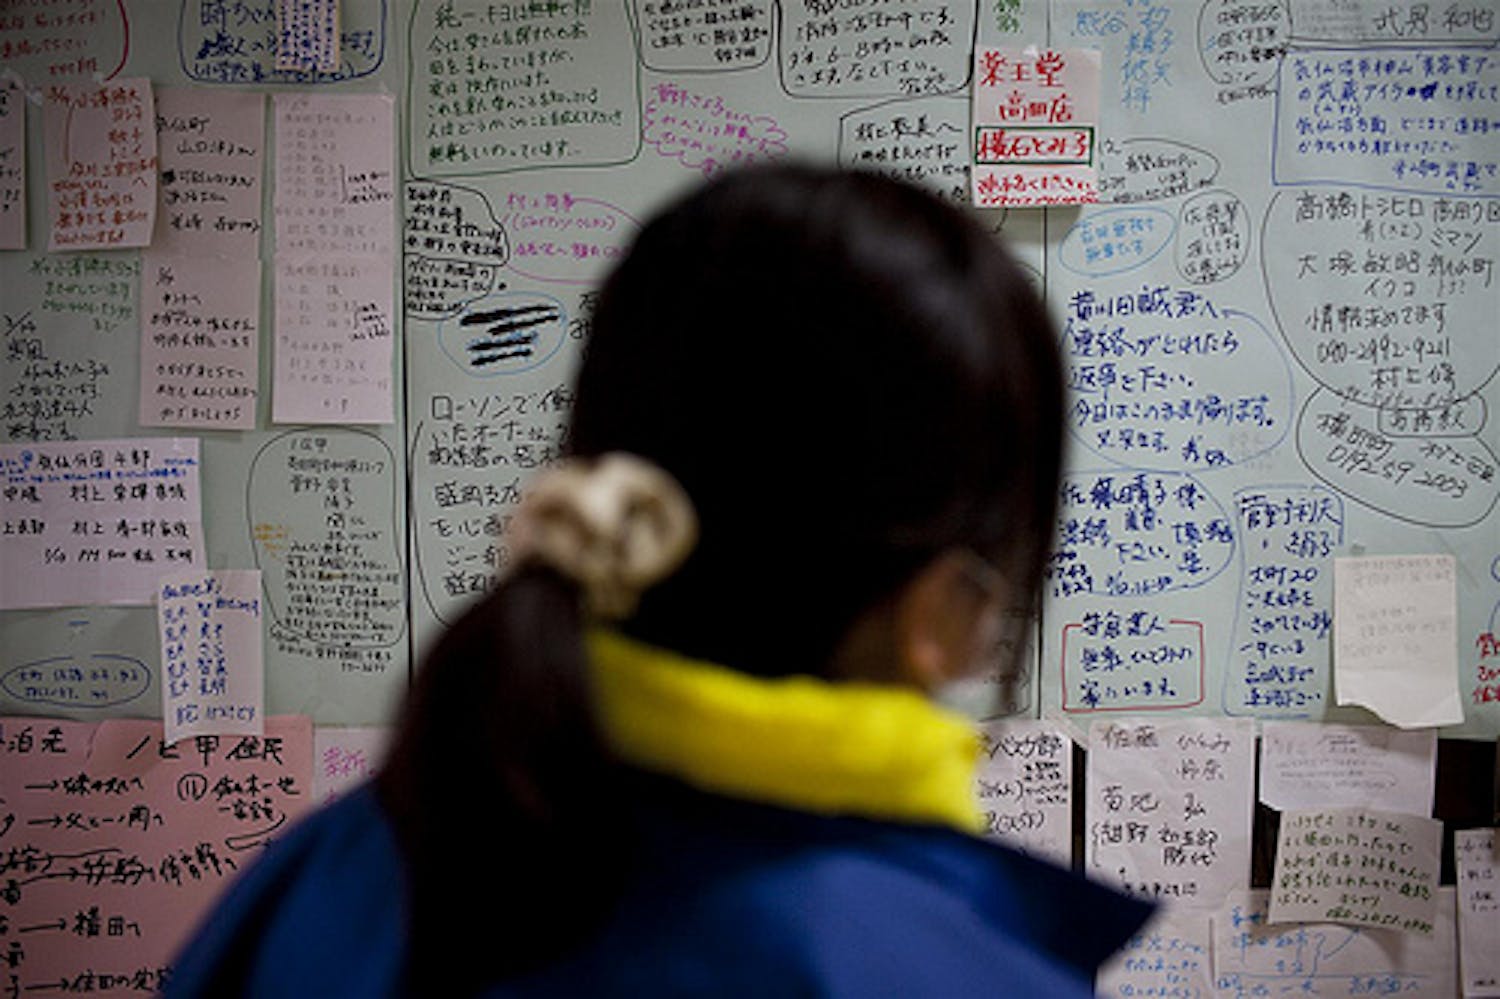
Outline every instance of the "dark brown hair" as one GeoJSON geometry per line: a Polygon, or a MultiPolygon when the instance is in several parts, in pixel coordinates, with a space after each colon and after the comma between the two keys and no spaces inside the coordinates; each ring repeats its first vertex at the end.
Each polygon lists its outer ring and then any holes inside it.
{"type": "MultiPolygon", "coordinates": [[[[970,548],[1004,572],[1022,600],[1033,600],[1052,530],[1062,441],[1062,387],[1055,332],[1036,291],[1005,249],[972,216],[920,189],[871,174],[792,165],[743,169],[695,190],[649,221],[602,287],[577,386],[569,449],[579,457],[626,450],[656,462],[683,483],[700,517],[701,540],[680,572],[650,592],[623,630],[643,640],[756,674],[821,673],[855,620],[943,551],[970,548]]],[[[441,979],[486,954],[495,977],[555,959],[605,916],[629,865],[629,847],[599,825],[619,787],[592,720],[578,594],[567,580],[534,565],[513,574],[442,637],[418,672],[380,788],[411,866],[413,984],[468,989],[481,983],[441,979]],[[477,910],[490,914],[477,927],[460,914],[477,910]]]]}

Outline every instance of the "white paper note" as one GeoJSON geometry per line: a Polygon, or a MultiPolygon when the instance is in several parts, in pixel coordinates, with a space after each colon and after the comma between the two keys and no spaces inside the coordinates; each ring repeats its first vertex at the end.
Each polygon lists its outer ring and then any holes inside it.
{"type": "Polygon", "coordinates": [[[394,290],[388,263],[377,259],[334,255],[325,258],[276,258],[275,352],[272,419],[279,423],[390,423],[394,415],[393,352],[394,290]]]}
{"type": "Polygon", "coordinates": [[[166,253],[216,255],[242,260],[257,258],[262,228],[262,169],[264,149],[264,97],[257,93],[162,86],[156,93],[156,117],[160,146],[162,211],[153,248],[166,253]]]}
{"type": "Polygon", "coordinates": [[[1458,901],[1458,924],[1460,944],[1460,962],[1464,997],[1500,997],[1500,856],[1496,850],[1496,830],[1492,828],[1455,830],[1454,839],[1458,901]]]}
{"type": "Polygon", "coordinates": [[[0,80],[0,250],[13,250],[24,249],[26,244],[25,123],[25,92],[11,81],[0,80]]]}
{"type": "Polygon", "coordinates": [[[1338,997],[1404,995],[1446,999],[1457,995],[1456,956],[1453,888],[1437,889],[1433,933],[1426,935],[1322,922],[1270,925],[1267,918],[1268,892],[1260,890],[1233,893],[1226,905],[1213,915],[1215,980],[1221,997],[1280,996],[1338,997]]]}
{"type": "Polygon", "coordinates": [[[1455,559],[1446,555],[1335,558],[1334,659],[1336,700],[1339,705],[1361,705],[1401,728],[1432,727],[1462,723],[1463,715],[1457,680],[1457,620],[1455,559]]]}
{"type": "Polygon", "coordinates": [[[1433,819],[1398,813],[1351,808],[1308,811],[1289,811],[1282,814],[1270,900],[1270,922],[1314,921],[1346,923],[1427,934],[1433,930],[1443,824],[1433,819]]]}
{"type": "Polygon", "coordinates": [[[1276,810],[1359,807],[1427,816],[1431,813],[1434,788],[1437,734],[1435,729],[1404,731],[1380,725],[1351,725],[1292,722],[1266,722],[1262,725],[1260,800],[1276,810]]]}
{"type": "Polygon", "coordinates": [[[338,0],[276,0],[276,68],[311,72],[332,73],[338,70],[340,48],[338,0]]]}
{"type": "Polygon", "coordinates": [[[984,723],[980,728],[983,749],[977,774],[977,795],[987,835],[1025,852],[1068,865],[1071,857],[1072,779],[1072,742],[1060,728],[1048,722],[1024,720],[1003,720],[984,723]]]}
{"type": "Polygon", "coordinates": [[[258,327],[260,296],[260,262],[255,255],[238,262],[210,256],[160,253],[153,248],[142,252],[140,401],[139,422],[143,425],[247,430],[255,428],[258,385],[258,327]]]}
{"type": "Polygon", "coordinates": [[[1104,999],[1135,999],[1148,996],[1177,997],[1212,996],[1211,935],[1210,914],[1206,911],[1168,905],[1157,910],[1148,923],[1100,968],[1095,981],[1095,996],[1104,999]]]}
{"type": "Polygon", "coordinates": [[[154,604],[158,579],[173,570],[203,566],[198,440],[191,438],[152,438],[0,445],[0,591],[0,608],[33,608],[96,604],[154,604]]]}
{"type": "Polygon", "coordinates": [[[392,730],[387,726],[357,726],[343,727],[319,726],[314,729],[313,798],[316,803],[327,803],[375,774],[383,758],[392,730]]]}
{"type": "Polygon", "coordinates": [[[1099,118],[1101,59],[1098,49],[975,48],[972,93],[972,192],[974,204],[981,207],[1075,205],[1098,201],[1096,128],[1099,118]]]}
{"type": "Polygon", "coordinates": [[[264,664],[262,648],[263,606],[260,570],[200,570],[163,576],[158,593],[158,617],[161,639],[163,718],[166,742],[202,735],[264,735],[264,664]]]}
{"type": "Polygon", "coordinates": [[[274,99],[275,129],[275,248],[276,254],[378,257],[390,262],[395,249],[395,135],[393,98],[377,94],[298,94],[278,94],[274,99]]]}
{"type": "Polygon", "coordinates": [[[148,78],[119,79],[97,84],[48,86],[44,106],[44,128],[49,218],[49,251],[138,247],[150,244],[157,205],[158,156],[152,90],[148,78]]]}
{"type": "Polygon", "coordinates": [[[1254,764],[1253,722],[1247,719],[1197,719],[1163,720],[1095,721],[1090,730],[1085,824],[1086,873],[1118,884],[1135,894],[1186,906],[1207,907],[1219,905],[1231,889],[1248,885],[1254,764]]]}

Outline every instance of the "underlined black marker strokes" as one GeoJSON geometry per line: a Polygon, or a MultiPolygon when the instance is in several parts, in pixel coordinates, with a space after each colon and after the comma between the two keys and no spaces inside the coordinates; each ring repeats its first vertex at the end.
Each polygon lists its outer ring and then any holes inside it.
{"type": "Polygon", "coordinates": [[[514,358],[533,356],[537,335],[530,328],[558,320],[561,314],[557,307],[546,305],[531,305],[472,313],[461,318],[460,325],[464,327],[485,325],[484,336],[471,341],[466,346],[472,366],[479,367],[514,358]]]}

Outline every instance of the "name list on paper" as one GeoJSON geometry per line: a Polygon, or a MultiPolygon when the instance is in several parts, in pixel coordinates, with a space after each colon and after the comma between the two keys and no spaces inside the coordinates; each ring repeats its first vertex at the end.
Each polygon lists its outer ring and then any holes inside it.
{"type": "Polygon", "coordinates": [[[0,565],[0,609],[36,608],[96,604],[153,604],[159,577],[173,570],[204,565],[204,547],[201,520],[198,440],[191,438],[152,438],[0,445],[0,565]]]}
{"type": "Polygon", "coordinates": [[[173,744],[186,737],[202,735],[259,735],[264,733],[264,663],[262,651],[263,601],[261,591],[261,573],[257,570],[222,570],[175,573],[161,579],[158,603],[158,618],[161,635],[162,707],[166,741],[173,744]]]}
{"type": "Polygon", "coordinates": [[[141,247],[150,244],[157,205],[158,155],[152,90],[149,79],[135,77],[97,84],[48,86],[44,106],[44,128],[49,218],[49,251],[141,247]]]}
{"type": "Polygon", "coordinates": [[[986,834],[1018,849],[1067,865],[1071,856],[1072,782],[1072,740],[1061,730],[1046,721],[1006,720],[985,723],[980,730],[982,751],[977,776],[977,797],[984,820],[986,834]]]}
{"type": "Polygon", "coordinates": [[[305,716],[268,719],[265,736],[203,736],[174,745],[164,742],[161,722],[134,720],[87,723],[8,717],[0,719],[0,856],[11,858],[11,869],[0,882],[4,889],[0,936],[8,994],[27,996],[66,992],[142,995],[157,993],[170,973],[169,962],[232,879],[259,855],[260,847],[289,826],[310,804],[311,724],[305,716]]]}
{"type": "Polygon", "coordinates": [[[1249,883],[1254,731],[1251,719],[1150,720],[1095,721],[1090,730],[1085,818],[1085,873],[1117,883],[1133,894],[1186,906],[1215,906],[1232,890],[1249,883]]]}
{"type": "Polygon", "coordinates": [[[1454,836],[1461,966],[1465,997],[1500,997],[1500,928],[1500,855],[1496,851],[1496,830],[1492,828],[1455,830],[1454,836]]]}
{"type": "Polygon", "coordinates": [[[973,158],[971,176],[973,203],[980,207],[1074,205],[1098,202],[1096,137],[1101,61],[1098,50],[975,47],[972,94],[973,158]]]}
{"type": "Polygon", "coordinates": [[[160,145],[162,214],[152,249],[165,253],[224,257],[243,262],[258,258],[262,207],[261,179],[264,150],[264,96],[258,93],[211,91],[198,88],[162,87],[156,92],[156,120],[160,145]]]}
{"type": "Polygon", "coordinates": [[[1427,934],[1433,931],[1443,824],[1427,817],[1362,809],[1333,809],[1316,811],[1289,811],[1282,814],[1268,918],[1273,923],[1299,921],[1338,922],[1427,934]]]}
{"type": "Polygon", "coordinates": [[[1334,659],[1336,703],[1363,706],[1401,728],[1433,727],[1463,723],[1463,712],[1457,680],[1457,607],[1455,558],[1446,554],[1335,559],[1334,659]]]}

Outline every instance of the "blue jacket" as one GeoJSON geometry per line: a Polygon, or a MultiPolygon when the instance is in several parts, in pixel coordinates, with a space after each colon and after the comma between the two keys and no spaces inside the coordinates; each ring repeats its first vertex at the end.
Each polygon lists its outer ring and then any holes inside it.
{"type": "MultiPolygon", "coordinates": [[[[568,996],[1091,996],[1095,967],[1141,926],[1150,907],[1065,871],[946,828],[850,818],[831,818],[719,797],[655,777],[643,780],[641,836],[636,870],[606,925],[563,960],[522,978],[497,981],[483,993],[493,997],[568,996]]],[[[404,867],[392,826],[369,785],[313,814],[284,836],[240,879],[177,961],[165,995],[380,996],[424,991],[405,979],[407,917],[404,867]]]]}

